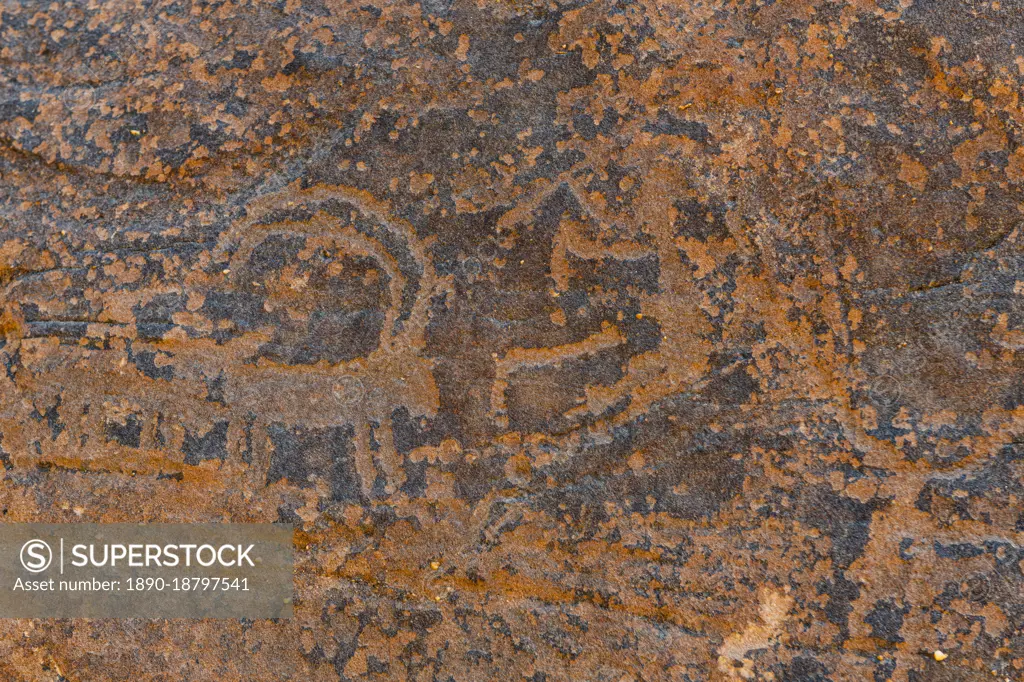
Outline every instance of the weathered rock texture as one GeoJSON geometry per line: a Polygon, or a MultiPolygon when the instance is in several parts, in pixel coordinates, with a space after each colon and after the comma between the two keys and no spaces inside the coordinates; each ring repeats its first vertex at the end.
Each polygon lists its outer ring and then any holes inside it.
{"type": "Polygon", "coordinates": [[[0,10],[0,448],[3,521],[281,521],[297,528],[296,618],[288,621],[2,621],[0,676],[5,680],[599,681],[958,682],[1024,679],[1024,146],[1024,12],[1019,0],[673,0],[424,0],[419,3],[385,0],[4,0],[0,10]]]}

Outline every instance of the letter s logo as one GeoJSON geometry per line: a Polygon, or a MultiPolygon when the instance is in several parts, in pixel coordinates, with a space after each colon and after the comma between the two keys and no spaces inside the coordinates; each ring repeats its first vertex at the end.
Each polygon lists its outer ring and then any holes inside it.
{"type": "Polygon", "coordinates": [[[28,571],[32,573],[38,573],[47,569],[50,565],[52,561],[52,551],[50,547],[45,541],[34,539],[25,543],[21,550],[20,557],[23,567],[28,571]]]}

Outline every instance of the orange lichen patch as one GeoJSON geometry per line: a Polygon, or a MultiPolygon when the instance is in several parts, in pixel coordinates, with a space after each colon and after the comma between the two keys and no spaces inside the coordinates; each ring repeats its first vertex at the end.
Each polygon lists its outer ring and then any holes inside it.
{"type": "Polygon", "coordinates": [[[899,178],[919,191],[923,191],[928,178],[928,172],[924,165],[909,156],[904,155],[900,157],[900,166],[899,178]]]}
{"type": "Polygon", "coordinates": [[[16,338],[21,336],[23,332],[23,328],[16,318],[10,312],[5,310],[0,317],[0,335],[9,338],[16,338]]]}

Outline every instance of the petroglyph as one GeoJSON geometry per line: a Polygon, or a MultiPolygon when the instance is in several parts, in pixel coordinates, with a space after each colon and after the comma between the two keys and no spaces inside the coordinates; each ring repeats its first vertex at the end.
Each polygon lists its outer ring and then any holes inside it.
{"type": "Polygon", "coordinates": [[[1024,372],[1024,153],[1020,144],[1024,17],[1013,2],[795,0],[787,2],[424,3],[250,2],[4,0],[0,21],[0,512],[3,521],[280,522],[296,529],[295,619],[275,622],[0,621],[2,680],[608,680],[613,682],[1018,680],[1022,652],[1024,372]]]}
{"type": "MultiPolygon", "coordinates": [[[[651,406],[673,394],[699,390],[700,381],[707,371],[709,321],[700,306],[700,295],[687,268],[683,265],[673,231],[680,212],[662,200],[669,195],[667,184],[682,179],[671,172],[663,182],[652,179],[645,183],[641,199],[651,208],[629,221],[635,238],[607,242],[587,235],[580,223],[570,219],[560,219],[551,252],[549,270],[556,296],[567,291],[571,272],[570,255],[584,261],[584,267],[597,269],[611,261],[633,261],[650,258],[657,263],[659,275],[656,292],[637,294],[638,319],[646,318],[659,325],[660,339],[656,349],[636,355],[629,359],[622,378],[609,386],[587,386],[584,401],[565,415],[578,424],[596,420],[611,426],[627,422],[647,412],[651,406]]],[[[498,359],[491,397],[492,414],[505,427],[505,392],[516,371],[525,367],[551,365],[599,352],[626,341],[610,323],[601,331],[581,341],[545,349],[511,349],[498,359]]],[[[559,187],[558,182],[537,189],[536,196],[526,199],[497,222],[501,229],[512,229],[529,220],[532,212],[559,187]]],[[[614,218],[594,207],[580,188],[566,176],[565,183],[593,221],[606,230],[614,218]]]]}
{"type": "MultiPolygon", "coordinates": [[[[247,207],[246,216],[224,234],[210,257],[227,262],[228,267],[179,286],[143,286],[102,303],[101,313],[80,323],[82,340],[99,339],[106,345],[96,351],[80,345],[62,346],[38,368],[31,363],[34,348],[59,345],[59,337],[39,332],[56,323],[68,324],[66,317],[48,313],[24,322],[24,308],[32,302],[61,301],[72,283],[61,270],[19,276],[6,286],[7,319],[13,320],[7,333],[8,352],[22,352],[30,371],[14,379],[20,390],[54,397],[54,420],[72,427],[54,443],[64,449],[62,461],[74,461],[74,450],[94,467],[118,458],[118,443],[104,456],[108,443],[96,442],[107,426],[130,419],[138,433],[131,436],[127,447],[153,451],[184,447],[187,438],[207,436],[211,427],[220,429],[217,451],[222,459],[253,431],[265,432],[272,423],[317,428],[354,426],[355,463],[363,495],[370,496],[378,474],[385,476],[385,494],[391,494],[405,480],[392,438],[391,414],[403,409],[413,418],[434,417],[439,403],[429,359],[422,354],[432,298],[444,290],[411,227],[388,216],[387,209],[362,193],[342,187],[318,187],[305,190],[294,187],[259,199],[247,207]],[[212,339],[214,329],[202,317],[202,304],[215,296],[260,289],[260,283],[247,281],[254,252],[273,237],[300,237],[306,252],[332,255],[322,260],[328,269],[340,257],[366,259],[381,271],[387,294],[379,337],[368,354],[338,363],[322,359],[310,364],[289,364],[262,357],[261,348],[272,340],[272,328],[255,326],[225,339],[212,339]],[[132,312],[170,293],[186,301],[184,311],[155,338],[144,338],[132,312]],[[127,361],[142,354],[152,355],[155,371],[165,370],[171,381],[158,381],[154,389],[141,394],[134,386],[144,375],[143,369],[127,361]],[[100,387],[101,405],[94,394],[62,392],[60,387],[78,384],[100,387]],[[274,213],[313,212],[307,220],[273,220],[274,213]],[[177,421],[170,439],[161,432],[163,420],[172,417],[177,421]],[[217,385],[217,401],[204,399],[211,381],[217,385]],[[336,204],[334,216],[319,209],[327,202],[336,204]]],[[[287,294],[267,292],[265,307],[287,306],[289,300],[302,301],[307,292],[286,288],[287,294]]],[[[6,431],[7,443],[27,449],[37,429],[6,431]]],[[[130,271],[130,264],[114,261],[103,269],[130,271]]],[[[256,439],[256,452],[267,461],[271,455],[256,439]]],[[[179,463],[160,461],[160,465],[179,469],[179,463]]]]}

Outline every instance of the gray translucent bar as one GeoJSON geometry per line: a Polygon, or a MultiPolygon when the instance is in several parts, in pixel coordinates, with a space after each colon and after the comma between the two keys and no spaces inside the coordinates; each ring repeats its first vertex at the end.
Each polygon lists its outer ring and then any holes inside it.
{"type": "Polygon", "coordinates": [[[293,580],[293,534],[291,525],[267,524],[0,524],[0,618],[289,618],[292,614],[293,580]]]}

